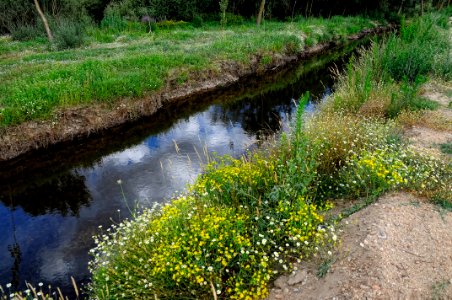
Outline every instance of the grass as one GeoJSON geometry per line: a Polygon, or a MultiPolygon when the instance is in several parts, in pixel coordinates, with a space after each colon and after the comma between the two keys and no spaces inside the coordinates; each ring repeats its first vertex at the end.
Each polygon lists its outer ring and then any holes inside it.
{"type": "Polygon", "coordinates": [[[446,291],[446,290],[451,283],[447,280],[442,280],[444,281],[439,281],[434,283],[431,287],[431,295],[432,295],[431,299],[436,300],[445,299],[444,294],[446,291]]]}
{"type": "Polygon", "coordinates": [[[440,144],[440,148],[443,153],[448,154],[452,154],[452,143],[450,142],[448,143],[446,143],[440,144]]]}
{"type": "MultiPolygon", "coordinates": [[[[65,297],[62,292],[58,287],[54,290],[50,285],[45,287],[41,281],[36,287],[28,282],[26,283],[27,289],[22,292],[15,292],[13,288],[11,283],[6,284],[4,289],[1,285],[0,288],[0,299],[3,300],[15,299],[18,300],[27,300],[31,299],[42,300],[64,300],[69,298],[65,297]]],[[[74,289],[75,298],[76,300],[80,299],[80,289],[77,285],[75,279],[71,276],[71,282],[74,289]]]]}
{"type": "Polygon", "coordinates": [[[221,72],[221,63],[227,61],[248,65],[254,57],[262,57],[261,65],[265,65],[271,62],[271,58],[276,54],[290,55],[303,49],[306,45],[303,35],[316,40],[312,43],[342,39],[365,28],[374,27],[370,20],[359,17],[334,17],[329,20],[325,19],[303,19],[291,23],[267,22],[259,28],[252,23],[227,26],[224,30],[218,25],[211,24],[200,28],[194,28],[188,25],[172,26],[168,29],[161,29],[149,34],[139,26],[131,26],[118,30],[94,28],[87,30],[86,44],[82,48],[59,51],[50,51],[44,39],[40,38],[25,42],[16,42],[4,37],[0,38],[0,126],[9,126],[30,120],[51,118],[56,109],[76,105],[89,105],[95,103],[112,103],[121,98],[138,98],[160,89],[172,80],[179,84],[196,78],[204,71],[221,72]]]}
{"type": "Polygon", "coordinates": [[[327,274],[331,268],[335,261],[335,259],[329,258],[322,262],[319,267],[316,274],[318,278],[324,278],[327,274]]]}

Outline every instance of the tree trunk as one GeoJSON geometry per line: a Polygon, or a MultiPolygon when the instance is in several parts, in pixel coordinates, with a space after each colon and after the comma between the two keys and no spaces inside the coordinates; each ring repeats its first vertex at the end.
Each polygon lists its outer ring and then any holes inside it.
{"type": "Polygon", "coordinates": [[[421,0],[421,15],[425,14],[424,13],[424,0],[421,0]]]}
{"type": "Polygon", "coordinates": [[[37,10],[43,22],[48,38],[49,42],[52,43],[53,41],[53,36],[49,26],[46,18],[39,4],[38,0],[34,0],[34,3],[37,10]]]}
{"type": "Polygon", "coordinates": [[[261,24],[264,12],[265,4],[266,1],[265,0],[261,0],[261,1],[258,14],[257,17],[257,25],[260,26],[260,24],[261,24]]]}

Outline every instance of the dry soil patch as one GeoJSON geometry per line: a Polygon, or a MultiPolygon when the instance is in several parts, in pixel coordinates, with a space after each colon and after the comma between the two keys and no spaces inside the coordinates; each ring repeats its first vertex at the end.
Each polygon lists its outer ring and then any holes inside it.
{"type": "Polygon", "coordinates": [[[332,257],[335,261],[326,276],[320,279],[314,274],[318,272],[314,263],[306,263],[292,276],[279,278],[271,292],[269,299],[429,299],[452,299],[452,213],[443,212],[437,207],[410,194],[402,193],[393,193],[381,198],[374,204],[358,212],[342,222],[343,230],[341,237],[342,242],[337,251],[332,257]]]}

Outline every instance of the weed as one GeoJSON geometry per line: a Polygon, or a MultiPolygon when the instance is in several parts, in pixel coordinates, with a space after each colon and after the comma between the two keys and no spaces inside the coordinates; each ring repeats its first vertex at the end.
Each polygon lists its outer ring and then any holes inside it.
{"type": "Polygon", "coordinates": [[[450,283],[448,280],[442,280],[444,281],[439,281],[435,283],[431,286],[432,295],[432,299],[434,300],[437,300],[444,299],[444,294],[450,283]]]}
{"type": "MultiPolygon", "coordinates": [[[[4,288],[0,285],[0,299],[3,300],[13,299],[22,300],[36,299],[37,300],[57,300],[68,299],[67,297],[65,298],[63,294],[59,288],[53,289],[51,285],[46,286],[41,282],[36,286],[26,282],[27,289],[22,292],[13,291],[11,283],[7,283],[4,288]]],[[[75,299],[80,299],[80,290],[76,283],[75,279],[71,276],[71,281],[74,293],[76,297],[75,299]]]]}
{"type": "Polygon", "coordinates": [[[443,153],[448,154],[452,154],[452,143],[450,142],[448,143],[440,144],[440,148],[443,153]]]}
{"type": "Polygon", "coordinates": [[[324,260],[320,265],[317,271],[316,276],[319,278],[324,278],[328,272],[335,261],[335,259],[331,258],[324,260]]]}

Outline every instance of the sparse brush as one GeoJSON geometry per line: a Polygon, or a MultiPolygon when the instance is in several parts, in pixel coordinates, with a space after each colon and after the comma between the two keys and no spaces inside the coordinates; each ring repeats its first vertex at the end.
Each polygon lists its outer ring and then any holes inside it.
{"type": "Polygon", "coordinates": [[[403,110],[397,117],[396,122],[405,127],[409,127],[418,126],[426,127],[435,130],[448,131],[452,130],[452,121],[448,118],[444,116],[441,112],[435,111],[413,111],[403,110]]]}
{"type": "MultiPolygon", "coordinates": [[[[6,284],[5,289],[0,285],[0,299],[3,300],[13,299],[16,300],[31,300],[29,299],[38,300],[65,300],[69,297],[65,297],[59,288],[53,289],[51,285],[46,286],[41,282],[36,286],[26,282],[27,289],[23,291],[13,291],[11,283],[6,284]]],[[[71,276],[71,281],[74,291],[75,296],[74,300],[79,299],[81,295],[80,290],[74,278],[71,276]]]]}

